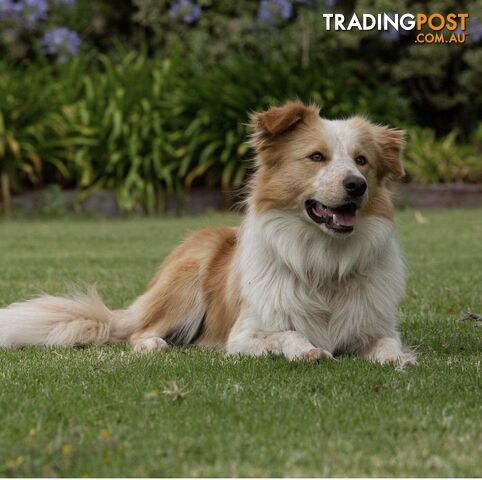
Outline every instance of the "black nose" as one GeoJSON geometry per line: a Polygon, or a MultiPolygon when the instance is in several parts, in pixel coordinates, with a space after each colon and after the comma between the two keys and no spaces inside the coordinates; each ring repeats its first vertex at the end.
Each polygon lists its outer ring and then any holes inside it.
{"type": "Polygon", "coordinates": [[[361,197],[366,190],[367,186],[366,181],[362,177],[354,175],[350,175],[343,180],[343,184],[349,196],[354,197],[361,197]]]}

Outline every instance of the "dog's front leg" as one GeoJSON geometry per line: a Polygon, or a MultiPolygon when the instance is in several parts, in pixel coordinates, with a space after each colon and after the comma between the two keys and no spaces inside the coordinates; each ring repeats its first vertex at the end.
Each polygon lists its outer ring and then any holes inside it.
{"type": "Polygon", "coordinates": [[[314,361],[323,358],[333,358],[332,354],[328,351],[321,348],[318,348],[311,344],[305,336],[298,332],[292,330],[277,332],[267,332],[252,330],[241,330],[232,332],[228,341],[227,348],[228,354],[243,354],[253,356],[260,356],[270,353],[284,356],[290,360],[303,360],[314,361]]]}
{"type": "Polygon", "coordinates": [[[383,364],[391,364],[400,369],[410,366],[416,365],[417,361],[415,353],[409,350],[403,350],[400,339],[397,337],[383,337],[375,340],[362,354],[367,359],[383,364]]]}

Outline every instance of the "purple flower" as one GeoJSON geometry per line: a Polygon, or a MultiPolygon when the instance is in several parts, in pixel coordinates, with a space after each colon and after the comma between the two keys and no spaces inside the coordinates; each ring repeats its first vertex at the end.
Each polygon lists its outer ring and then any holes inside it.
{"type": "Polygon", "coordinates": [[[11,19],[9,18],[16,17],[20,11],[19,6],[20,8],[20,4],[11,0],[0,0],[0,20],[11,19]]]}
{"type": "Polygon", "coordinates": [[[259,7],[258,14],[258,19],[262,22],[274,25],[281,20],[286,20],[291,17],[293,8],[290,0],[261,0],[259,7]]]}
{"type": "Polygon", "coordinates": [[[476,18],[478,17],[472,17],[469,21],[467,29],[467,32],[469,36],[470,41],[474,43],[478,43],[482,38],[482,23],[476,18]]]}
{"type": "Polygon", "coordinates": [[[35,27],[39,21],[43,20],[46,18],[48,10],[48,4],[46,0],[20,0],[16,1],[10,0],[0,0],[0,20],[5,20],[13,22],[26,28],[31,29],[35,27]]]}
{"type": "Polygon", "coordinates": [[[201,6],[196,3],[194,3],[190,0],[178,0],[171,4],[171,7],[169,11],[169,16],[174,19],[181,19],[187,24],[191,24],[195,22],[199,17],[201,13],[201,6]]]}
{"type": "Polygon", "coordinates": [[[41,41],[41,48],[45,55],[56,55],[59,63],[65,63],[70,57],[75,56],[78,52],[80,44],[80,39],[77,33],[65,27],[59,27],[48,30],[44,35],[41,41]]]}
{"type": "Polygon", "coordinates": [[[35,27],[39,21],[43,20],[46,18],[48,10],[48,4],[46,0],[21,0],[18,2],[18,11],[17,20],[20,24],[26,28],[31,29],[35,27]]]}
{"type": "Polygon", "coordinates": [[[20,4],[18,2],[14,2],[11,0],[0,0],[0,20],[2,20],[7,17],[11,15],[15,15],[20,12],[19,11],[20,4]]]}
{"type": "Polygon", "coordinates": [[[0,21],[13,23],[16,24],[21,23],[21,17],[23,10],[23,6],[24,6],[22,1],[6,0],[0,0],[0,21]]]}

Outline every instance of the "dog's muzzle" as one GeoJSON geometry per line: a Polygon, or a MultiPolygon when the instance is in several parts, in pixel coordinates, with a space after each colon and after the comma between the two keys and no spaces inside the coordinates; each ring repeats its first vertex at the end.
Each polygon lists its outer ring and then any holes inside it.
{"type": "Polygon", "coordinates": [[[328,207],[313,199],[305,201],[305,208],[308,215],[316,224],[323,224],[329,229],[341,233],[349,233],[353,231],[356,220],[357,205],[353,202],[351,202],[335,207],[328,207]]]}

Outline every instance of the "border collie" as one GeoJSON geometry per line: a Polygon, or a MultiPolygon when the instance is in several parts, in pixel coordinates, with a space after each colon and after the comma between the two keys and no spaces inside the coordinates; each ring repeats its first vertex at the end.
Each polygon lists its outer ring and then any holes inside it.
{"type": "Polygon", "coordinates": [[[229,353],[256,356],[268,354],[282,355],[291,360],[331,359],[337,353],[358,354],[370,360],[402,368],[416,363],[415,353],[403,348],[397,324],[397,310],[405,289],[405,269],[395,235],[392,204],[385,184],[388,178],[400,177],[403,172],[400,156],[404,145],[404,131],[373,124],[361,116],[337,121],[320,118],[318,108],[295,101],[250,116],[251,143],[256,155],[256,171],[250,180],[245,219],[239,228],[209,228],[192,234],[166,258],[145,292],[125,310],[109,311],[92,288],[87,294],[66,298],[44,296],[0,309],[0,346],[99,344],[127,339],[137,353],[163,351],[171,345],[193,344],[221,348],[229,353]]]}

